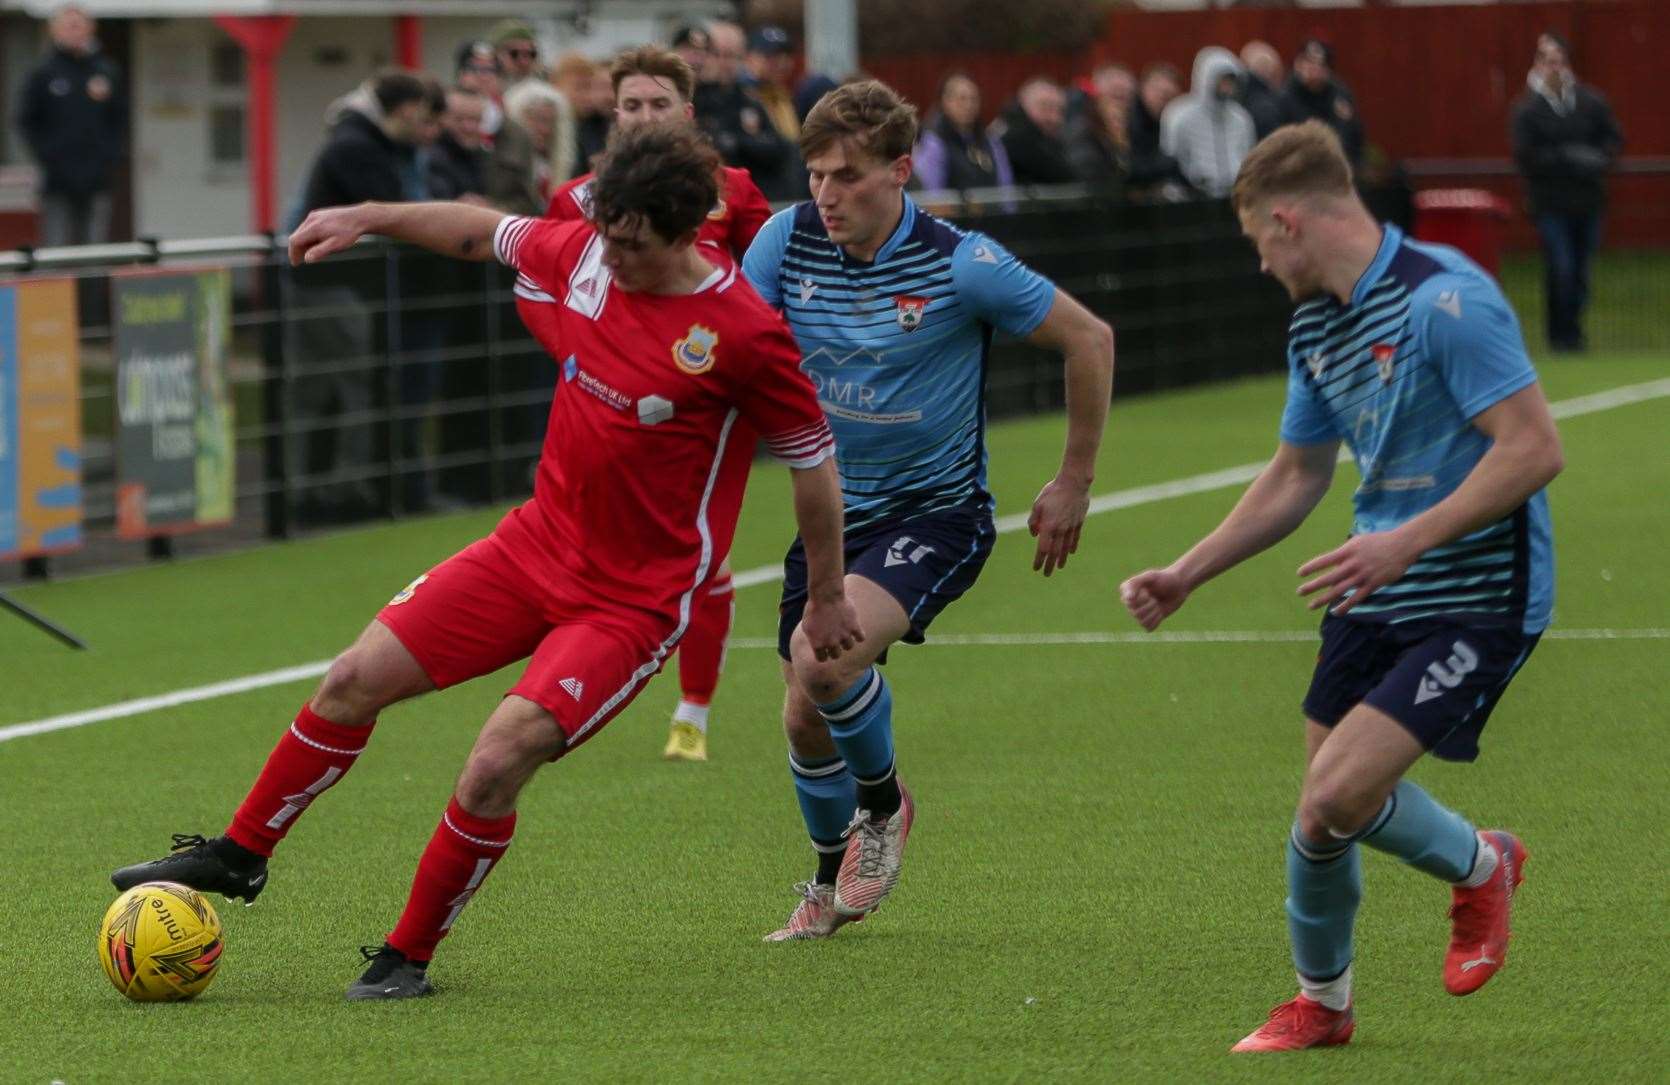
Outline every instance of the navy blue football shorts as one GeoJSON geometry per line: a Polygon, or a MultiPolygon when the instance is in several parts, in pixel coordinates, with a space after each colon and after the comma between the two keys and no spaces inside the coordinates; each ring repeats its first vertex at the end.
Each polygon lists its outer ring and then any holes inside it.
{"type": "MultiPolygon", "coordinates": [[[[909,617],[910,627],[902,640],[915,645],[924,642],[926,630],[939,613],[973,586],[995,542],[995,529],[989,507],[980,504],[879,521],[849,532],[843,540],[846,573],[860,575],[882,587],[898,601],[909,617]]],[[[806,559],[802,540],[797,536],[785,557],[778,637],[779,656],[790,660],[790,639],[803,614],[808,591],[806,559]]]]}
{"type": "Polygon", "coordinates": [[[1518,629],[1468,625],[1458,621],[1428,620],[1389,624],[1328,615],[1321,624],[1322,647],[1303,709],[1309,719],[1331,728],[1359,703],[1367,703],[1402,724],[1433,756],[1452,761],[1472,761],[1478,757],[1478,736],[1506,688],[1539,641],[1541,634],[1525,634],[1518,629]]]}

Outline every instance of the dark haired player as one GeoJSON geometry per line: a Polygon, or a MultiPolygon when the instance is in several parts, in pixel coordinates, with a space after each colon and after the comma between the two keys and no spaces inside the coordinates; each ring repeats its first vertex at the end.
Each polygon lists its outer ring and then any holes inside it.
{"type": "MultiPolygon", "coordinates": [[[[718,686],[734,612],[734,590],[728,557],[724,558],[709,586],[694,599],[690,629],[678,648],[678,671],[681,693],[662,755],[670,760],[706,761],[710,705],[718,686]]],[[[622,128],[648,123],[684,123],[694,128],[692,98],[696,78],[689,65],[676,53],[647,45],[620,52],[609,69],[615,94],[615,121],[622,128]]],[[[770,213],[769,205],[745,169],[721,166],[717,175],[718,199],[701,226],[700,238],[723,247],[738,261],[770,213]]],[[[553,195],[545,215],[561,221],[575,221],[591,216],[595,175],[588,173],[567,182],[553,195]]]]}
{"type": "Polygon", "coordinates": [[[497,258],[517,269],[518,310],[561,369],[533,499],[508,513],[494,532],[411,582],[336,662],[285,733],[221,838],[178,837],[175,854],[115,872],[117,887],[165,879],[252,902],[266,885],[268,856],[318,796],[339,781],[366,747],[378,711],[392,703],[528,660],[526,670],[484,725],[419,866],[401,920],[347,993],[350,1000],[404,998],[431,993],[426,968],[433,952],[512,840],[517,796],[539,767],[598,733],[656,673],[687,630],[693,603],[731,543],[753,448],[741,432],[759,433],[772,453],[792,469],[795,516],[810,546],[813,588],[805,626],[817,656],[836,658],[863,639],[842,583],[840,498],[830,433],[787,328],[740,277],[727,253],[696,240],[714,200],[717,156],[688,128],[646,126],[619,132],[598,173],[592,222],[565,224],[457,204],[368,204],[314,212],[289,240],[292,261],[313,262],[373,232],[467,259],[497,258]]]}

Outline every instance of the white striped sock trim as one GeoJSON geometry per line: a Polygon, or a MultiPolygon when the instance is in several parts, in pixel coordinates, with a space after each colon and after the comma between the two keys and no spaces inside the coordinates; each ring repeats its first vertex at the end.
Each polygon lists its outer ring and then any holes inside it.
{"type": "Polygon", "coordinates": [[[879,695],[881,684],[881,675],[872,667],[870,672],[871,682],[855,703],[837,712],[829,712],[820,707],[818,711],[825,721],[831,723],[840,723],[855,717],[867,709],[879,695]]]}
{"type": "Polygon", "coordinates": [[[479,846],[495,848],[506,848],[511,841],[509,837],[501,841],[494,841],[474,836],[459,829],[451,820],[449,814],[443,812],[443,823],[454,833],[464,839],[479,846]]]}
{"type": "Polygon", "coordinates": [[[359,756],[367,747],[362,745],[359,749],[343,749],[329,746],[313,740],[302,734],[293,722],[289,729],[292,736],[310,747],[324,752],[341,756],[359,756]]]}
{"type": "Polygon", "coordinates": [[[814,850],[822,854],[834,854],[844,852],[848,845],[844,842],[839,844],[825,845],[812,841],[814,850]]]}
{"type": "Polygon", "coordinates": [[[873,779],[864,779],[854,775],[854,780],[856,784],[863,786],[871,787],[876,786],[895,776],[897,772],[890,766],[889,771],[880,777],[873,779]]]}
{"type": "Polygon", "coordinates": [[[1307,846],[1296,831],[1291,831],[1290,836],[1290,841],[1295,849],[1306,859],[1313,862],[1327,862],[1340,857],[1350,850],[1352,844],[1348,842],[1343,846],[1332,850],[1320,851],[1307,846]]]}
{"type": "Polygon", "coordinates": [[[798,761],[791,755],[789,759],[792,771],[799,776],[812,779],[817,779],[835,775],[846,770],[847,766],[844,760],[837,760],[831,764],[808,768],[798,761]]]}

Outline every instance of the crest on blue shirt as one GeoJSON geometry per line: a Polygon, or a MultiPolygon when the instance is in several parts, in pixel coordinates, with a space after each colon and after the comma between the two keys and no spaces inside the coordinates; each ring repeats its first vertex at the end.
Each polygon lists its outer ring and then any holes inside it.
{"type": "Polygon", "coordinates": [[[686,336],[674,343],[671,349],[676,364],[685,371],[692,374],[700,374],[711,368],[715,360],[715,351],[719,336],[716,331],[696,323],[690,327],[686,336]]]}
{"type": "Polygon", "coordinates": [[[1396,345],[1389,343],[1376,343],[1371,348],[1371,354],[1376,364],[1380,378],[1383,384],[1389,384],[1392,380],[1396,355],[1396,345]]]}
{"type": "Polygon", "coordinates": [[[921,324],[925,308],[931,299],[925,297],[904,295],[895,297],[897,312],[897,321],[901,329],[907,332],[915,331],[921,324]]]}

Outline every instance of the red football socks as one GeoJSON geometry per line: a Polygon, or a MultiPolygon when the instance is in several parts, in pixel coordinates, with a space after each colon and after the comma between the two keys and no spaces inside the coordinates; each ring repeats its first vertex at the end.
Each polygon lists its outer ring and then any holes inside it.
{"type": "Polygon", "coordinates": [[[689,629],[680,642],[678,653],[679,675],[682,698],[689,703],[703,705],[710,703],[718,684],[724,661],[726,644],[734,614],[734,592],[731,578],[727,576],[710,583],[693,602],[689,629]]]}
{"type": "Polygon", "coordinates": [[[515,812],[500,818],[481,818],[467,813],[454,796],[421,857],[404,913],[386,941],[412,961],[423,962],[431,959],[437,946],[511,842],[516,820],[515,812]]]}
{"type": "Polygon", "coordinates": [[[312,801],[342,778],[365,748],[375,722],[355,728],[326,721],[305,704],[269,757],[254,785],[236,812],[225,834],[239,845],[268,858],[312,801]]]}

